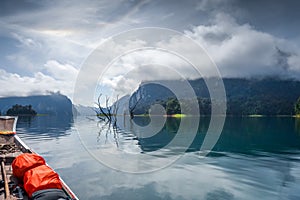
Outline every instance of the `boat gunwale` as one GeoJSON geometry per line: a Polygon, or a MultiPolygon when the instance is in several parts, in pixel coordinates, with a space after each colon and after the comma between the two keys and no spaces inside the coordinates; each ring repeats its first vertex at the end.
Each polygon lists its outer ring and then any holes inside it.
{"type": "MultiPolygon", "coordinates": [[[[32,150],[16,133],[16,128],[18,117],[19,116],[0,116],[0,119],[14,119],[13,127],[12,128],[13,134],[10,134],[13,139],[13,143],[17,146],[20,153],[31,153],[39,155],[39,154],[32,150]]],[[[61,177],[60,175],[59,178],[62,184],[62,189],[66,194],[70,200],[80,200],[64,181],[61,177]]],[[[3,157],[1,156],[2,160],[4,158],[5,160],[5,156],[3,157]]],[[[47,162],[46,165],[50,167],[47,162]]],[[[6,134],[3,135],[7,136],[6,134]]],[[[13,159],[15,158],[14,156],[13,159]]]]}
{"type": "MultiPolygon", "coordinates": [[[[26,144],[26,143],[22,141],[20,137],[18,135],[14,135],[15,140],[18,144],[17,145],[23,149],[19,149],[22,151],[20,152],[27,153],[33,153],[39,155],[39,154],[34,151],[27,145],[26,144]]],[[[79,199],[69,187],[64,181],[61,177],[60,175],[59,177],[62,184],[63,188],[62,188],[67,195],[71,198],[73,199],[71,200],[79,200],[79,199]]],[[[46,165],[50,167],[47,162],[46,165]]]]}

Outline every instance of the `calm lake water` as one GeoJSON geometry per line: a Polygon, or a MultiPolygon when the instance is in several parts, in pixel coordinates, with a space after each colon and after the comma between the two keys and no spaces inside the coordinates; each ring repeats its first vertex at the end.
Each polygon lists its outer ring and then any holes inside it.
{"type": "MultiPolygon", "coordinates": [[[[143,127],[149,123],[149,118],[137,118],[133,121],[125,119],[121,129],[114,130],[93,117],[61,118],[44,116],[27,119],[19,119],[17,130],[19,135],[27,144],[44,157],[47,161],[62,177],[80,199],[107,199],[111,200],[120,199],[140,200],[145,199],[170,199],[174,200],[185,199],[227,200],[232,199],[251,200],[256,199],[288,199],[295,200],[300,198],[300,119],[286,117],[276,118],[249,118],[227,117],[222,134],[214,148],[205,158],[201,157],[199,151],[205,137],[209,122],[209,118],[201,118],[198,131],[194,134],[187,132],[179,139],[183,141],[192,136],[193,140],[191,144],[178,142],[168,146],[174,139],[181,123],[180,119],[167,119],[164,127],[151,137],[142,137],[143,129],[135,129],[134,123],[143,127]]],[[[194,126],[197,122],[191,117],[187,126],[194,126]]]]}

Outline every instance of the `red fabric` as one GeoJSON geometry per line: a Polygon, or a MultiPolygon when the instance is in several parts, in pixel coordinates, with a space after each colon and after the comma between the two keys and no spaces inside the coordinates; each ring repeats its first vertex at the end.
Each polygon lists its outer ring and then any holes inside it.
{"type": "Polygon", "coordinates": [[[24,189],[31,198],[33,193],[39,190],[50,189],[62,189],[62,185],[58,174],[55,172],[49,167],[45,165],[42,165],[27,171],[24,175],[23,181],[24,183],[24,189]]]}
{"type": "Polygon", "coordinates": [[[36,154],[30,153],[25,153],[20,155],[15,158],[12,164],[13,174],[16,177],[20,179],[23,179],[23,177],[26,171],[27,171],[41,165],[45,165],[46,164],[44,158],[36,154]]]}

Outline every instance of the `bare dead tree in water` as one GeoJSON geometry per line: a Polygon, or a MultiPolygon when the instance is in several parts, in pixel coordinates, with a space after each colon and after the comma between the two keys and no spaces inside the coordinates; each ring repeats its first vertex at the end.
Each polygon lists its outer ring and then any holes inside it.
{"type": "Polygon", "coordinates": [[[109,97],[106,96],[106,104],[105,108],[107,112],[105,112],[103,106],[102,108],[100,101],[101,103],[101,98],[102,94],[101,93],[98,97],[97,102],[95,103],[97,107],[97,108],[94,109],[95,113],[96,111],[97,117],[101,120],[106,121],[108,121],[106,120],[111,121],[111,109],[108,105],[109,101],[109,97]]]}
{"type": "Polygon", "coordinates": [[[109,106],[110,97],[106,96],[105,101],[105,107],[101,106],[101,100],[102,94],[100,94],[98,98],[96,104],[97,108],[94,109],[95,113],[96,111],[97,116],[100,120],[107,121],[113,124],[116,124],[117,118],[117,114],[119,107],[119,101],[118,103],[119,97],[117,96],[115,103],[112,104],[114,105],[109,106]]]}
{"type": "MultiPolygon", "coordinates": [[[[117,94],[116,100],[110,107],[109,105],[109,101],[110,99],[107,95],[105,98],[105,107],[102,107],[101,104],[101,99],[102,95],[101,93],[98,97],[96,104],[97,108],[94,109],[98,118],[99,119],[104,122],[98,133],[97,142],[99,142],[102,133],[106,128],[105,135],[105,139],[106,137],[105,143],[106,143],[109,133],[110,135],[113,131],[115,142],[117,147],[119,147],[117,132],[117,115],[119,108],[119,97],[117,94]]],[[[99,125],[99,121],[97,125],[98,127],[99,125]]]]}

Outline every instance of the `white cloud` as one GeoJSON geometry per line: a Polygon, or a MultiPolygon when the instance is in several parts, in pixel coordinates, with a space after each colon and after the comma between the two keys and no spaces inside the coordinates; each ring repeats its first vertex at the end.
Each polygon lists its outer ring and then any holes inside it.
{"type": "Polygon", "coordinates": [[[61,93],[71,97],[73,93],[74,82],[76,78],[76,70],[69,65],[62,65],[55,61],[50,61],[47,63],[48,67],[53,66],[48,70],[52,71],[54,76],[47,75],[41,72],[37,72],[32,75],[34,76],[22,76],[18,74],[14,73],[10,73],[0,68],[0,84],[3,89],[0,92],[0,97],[11,96],[24,96],[42,94],[47,94],[49,91],[54,92],[60,91],[61,93]]]}
{"type": "Polygon", "coordinates": [[[49,72],[52,77],[58,80],[64,80],[71,81],[75,81],[76,78],[78,73],[78,70],[74,67],[68,64],[66,64],[64,65],[55,60],[50,60],[44,65],[47,72],[49,72]]]}
{"type": "Polygon", "coordinates": [[[139,85],[142,81],[165,80],[179,79],[184,78],[199,77],[199,74],[195,73],[194,68],[191,66],[184,60],[176,55],[172,54],[171,52],[163,51],[159,49],[141,49],[134,51],[122,56],[116,60],[109,67],[102,76],[102,84],[106,87],[111,88],[116,94],[123,95],[130,94],[135,91],[139,85]]]}
{"type": "Polygon", "coordinates": [[[25,37],[16,33],[12,33],[12,36],[20,42],[21,44],[22,45],[27,48],[37,48],[35,47],[41,48],[41,44],[35,41],[31,38],[27,37],[25,37]]]}
{"type": "MultiPolygon", "coordinates": [[[[279,65],[278,64],[278,56],[277,47],[283,51],[290,51],[292,46],[288,41],[254,29],[255,28],[248,24],[243,24],[241,25],[236,22],[234,18],[226,14],[218,14],[212,25],[203,26],[205,25],[194,27],[192,31],[186,31],[185,33],[204,47],[218,66],[221,72],[224,77],[241,77],[266,76],[275,76],[292,77],[300,79],[300,77],[294,77],[294,71],[289,69],[295,69],[294,62],[290,60],[290,68],[286,69],[279,65]]],[[[298,46],[292,50],[299,52],[300,47],[298,46]]],[[[297,53],[296,57],[300,57],[297,53]]]]}
{"type": "Polygon", "coordinates": [[[293,55],[288,58],[288,63],[290,67],[291,75],[295,78],[299,79],[300,77],[300,56],[298,55],[293,55]]]}

